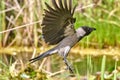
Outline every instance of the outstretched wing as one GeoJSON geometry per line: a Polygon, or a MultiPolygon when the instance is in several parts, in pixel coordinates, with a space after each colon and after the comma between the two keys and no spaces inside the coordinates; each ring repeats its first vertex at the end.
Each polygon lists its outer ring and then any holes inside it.
{"type": "Polygon", "coordinates": [[[59,43],[59,42],[67,36],[74,34],[75,32],[74,26],[75,18],[73,18],[73,15],[76,7],[75,5],[72,9],[72,0],[57,0],[52,0],[52,3],[53,7],[50,7],[46,2],[45,4],[47,7],[47,9],[44,9],[45,12],[42,23],[43,28],[42,29],[43,33],[43,37],[46,43],[51,44],[51,45],[59,43]],[[59,2],[57,3],[56,1],[57,1],[59,2]]]}

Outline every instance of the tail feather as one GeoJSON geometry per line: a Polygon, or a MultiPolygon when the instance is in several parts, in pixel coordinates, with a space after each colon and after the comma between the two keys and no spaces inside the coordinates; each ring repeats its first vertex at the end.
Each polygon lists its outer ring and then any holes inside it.
{"type": "Polygon", "coordinates": [[[31,63],[32,63],[39,60],[51,55],[52,55],[52,54],[57,52],[57,49],[53,48],[54,49],[51,49],[47,51],[36,57],[29,60],[30,62],[31,63]]]}

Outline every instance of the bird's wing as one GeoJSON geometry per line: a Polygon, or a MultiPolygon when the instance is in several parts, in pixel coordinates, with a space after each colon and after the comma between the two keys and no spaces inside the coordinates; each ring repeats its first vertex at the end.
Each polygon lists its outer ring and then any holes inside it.
{"type": "Polygon", "coordinates": [[[47,9],[44,9],[45,12],[42,23],[43,28],[42,29],[43,33],[43,37],[46,43],[51,44],[51,45],[59,43],[59,42],[67,36],[71,35],[75,33],[75,30],[73,25],[75,21],[75,17],[74,19],[73,16],[76,6],[72,7],[72,0],[57,0],[52,0],[52,3],[53,7],[49,6],[46,2],[45,4],[47,7],[47,9]],[[57,3],[56,1],[57,1],[59,2],[57,3]]]}

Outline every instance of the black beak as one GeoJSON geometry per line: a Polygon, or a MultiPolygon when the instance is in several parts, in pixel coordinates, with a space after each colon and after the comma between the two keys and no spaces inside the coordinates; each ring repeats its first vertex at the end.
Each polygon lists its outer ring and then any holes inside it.
{"type": "Polygon", "coordinates": [[[96,28],[92,28],[92,30],[96,30],[96,28]]]}

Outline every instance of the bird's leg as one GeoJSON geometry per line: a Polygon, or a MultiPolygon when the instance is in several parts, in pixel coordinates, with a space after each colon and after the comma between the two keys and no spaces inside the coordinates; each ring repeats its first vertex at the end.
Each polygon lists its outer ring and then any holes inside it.
{"type": "Polygon", "coordinates": [[[67,69],[69,69],[71,73],[75,73],[74,72],[67,59],[65,58],[67,57],[64,57],[64,61],[67,67],[67,69]]]}

